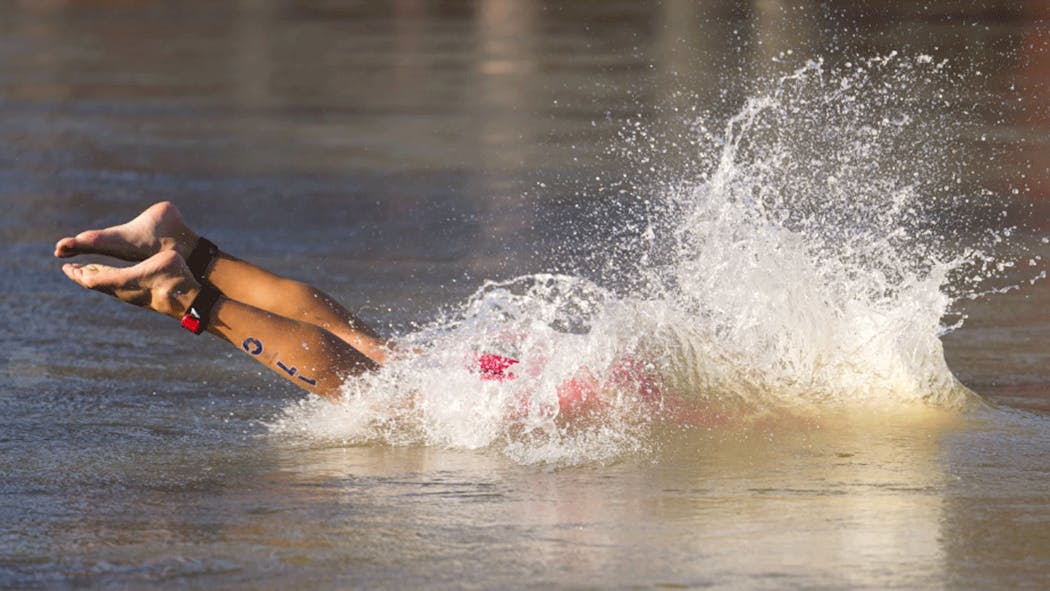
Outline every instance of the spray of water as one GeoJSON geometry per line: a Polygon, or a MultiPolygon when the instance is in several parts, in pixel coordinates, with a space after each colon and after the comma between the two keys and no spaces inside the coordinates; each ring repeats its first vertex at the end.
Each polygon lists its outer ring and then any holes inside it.
{"type": "Polygon", "coordinates": [[[981,192],[968,190],[951,149],[953,122],[928,106],[941,98],[930,83],[943,77],[943,66],[924,56],[907,59],[892,55],[829,68],[815,61],[770,82],[720,125],[703,117],[689,123],[694,151],[688,175],[636,195],[652,204],[631,240],[633,266],[612,255],[608,266],[629,289],[614,290],[576,276],[541,274],[485,284],[462,306],[399,340],[400,355],[380,372],[347,382],[342,406],[308,401],[289,409],[273,429],[354,443],[416,444],[495,449],[520,462],[572,463],[610,460],[658,446],[653,423],[713,427],[782,409],[803,413],[830,407],[926,405],[960,409],[976,400],[947,369],[939,337],[948,329],[941,323],[954,299],[969,292],[967,280],[994,272],[989,246],[1002,236],[967,226],[964,210],[981,192]],[[495,380],[478,368],[479,355],[495,354],[519,360],[495,380]]]}
{"type": "Polygon", "coordinates": [[[750,99],[711,142],[717,145],[697,179],[680,183],[664,197],[658,233],[667,237],[658,247],[667,261],[649,281],[664,301],[672,302],[681,319],[666,325],[680,388],[733,396],[746,403],[898,403],[922,401],[955,406],[969,398],[945,366],[940,340],[941,319],[950,306],[949,276],[985,260],[979,248],[958,249],[961,203],[974,197],[958,186],[961,176],[942,150],[946,125],[921,109],[913,81],[923,79],[917,70],[928,58],[903,63],[890,56],[828,71],[816,61],[779,80],[769,93],[750,99]]]}

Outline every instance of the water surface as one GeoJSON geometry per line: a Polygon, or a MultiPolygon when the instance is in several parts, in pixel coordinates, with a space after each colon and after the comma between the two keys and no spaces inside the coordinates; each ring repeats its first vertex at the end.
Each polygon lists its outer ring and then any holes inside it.
{"type": "MultiPolygon", "coordinates": [[[[485,1],[471,3],[235,2],[21,2],[0,8],[0,190],[7,215],[0,219],[0,345],[4,385],[0,392],[0,585],[12,588],[562,587],[905,588],[1042,588],[1050,571],[1048,373],[1047,283],[1028,281],[1045,269],[1048,172],[1047,12],[1037,3],[834,4],[642,2],[554,3],[485,1]],[[953,376],[981,398],[963,408],[911,403],[900,391],[882,389],[890,404],[841,404],[880,380],[875,357],[858,363],[866,387],[830,389],[836,404],[809,399],[804,410],[765,405],[724,425],[685,426],[672,420],[611,422],[545,438],[519,439],[500,431],[481,447],[463,425],[383,436],[355,429],[346,411],[316,404],[215,341],[192,338],[167,321],[84,292],[67,282],[48,253],[59,236],[120,221],[160,198],[174,199],[198,229],[237,255],[323,287],[390,335],[428,335],[443,310],[454,316],[485,280],[556,271],[610,288],[625,311],[638,279],[610,272],[608,262],[639,255],[626,221],[644,220],[648,207],[700,166],[687,112],[722,123],[764,92],[762,84],[823,57],[826,70],[896,50],[903,60],[948,60],[953,79],[908,72],[924,99],[945,92],[940,117],[962,169],[922,166],[945,145],[900,155],[873,178],[898,179],[912,171],[947,175],[953,191],[914,197],[938,234],[984,248],[994,232],[997,261],[1014,261],[985,284],[958,282],[922,294],[1013,289],[950,305],[944,326],[966,316],[963,327],[939,338],[937,326],[915,331],[895,353],[944,342],[930,376],[953,376]],[[985,196],[959,217],[949,194],[985,196]]],[[[491,394],[454,390],[453,403],[491,394]]],[[[910,301],[938,322],[935,303],[910,301]]]]}

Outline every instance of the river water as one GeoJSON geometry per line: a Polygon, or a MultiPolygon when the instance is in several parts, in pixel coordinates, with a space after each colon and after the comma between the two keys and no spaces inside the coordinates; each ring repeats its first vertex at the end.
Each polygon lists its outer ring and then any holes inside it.
{"type": "Polygon", "coordinates": [[[0,250],[0,525],[0,587],[7,588],[987,588],[1050,587],[1050,284],[1041,279],[1050,250],[1050,13],[1041,2],[580,2],[122,1],[27,1],[0,6],[0,250]],[[57,237],[122,221],[158,199],[173,199],[196,229],[238,256],[321,287],[394,339],[421,353],[347,385],[345,401],[334,405],[309,398],[231,348],[68,283],[49,253],[57,237]],[[465,361],[482,351],[521,358],[516,380],[481,382],[465,361]],[[558,392],[583,375],[603,403],[578,417],[558,411],[558,392]]]}

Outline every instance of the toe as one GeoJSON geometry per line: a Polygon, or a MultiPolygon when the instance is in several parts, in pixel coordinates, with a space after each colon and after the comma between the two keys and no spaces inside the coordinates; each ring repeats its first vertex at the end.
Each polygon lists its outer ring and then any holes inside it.
{"type": "Polygon", "coordinates": [[[62,271],[67,277],[77,283],[82,285],[81,277],[82,273],[82,267],[78,264],[68,263],[62,266],[62,271]]]}
{"type": "Polygon", "coordinates": [[[89,230],[80,233],[74,237],[69,237],[61,239],[56,245],[56,256],[63,258],[84,254],[104,254],[101,250],[104,235],[99,230],[89,230]]]}
{"type": "Polygon", "coordinates": [[[105,265],[91,264],[86,265],[74,264],[67,264],[63,266],[63,272],[72,280],[85,288],[90,289],[98,290],[107,284],[106,278],[114,269],[105,265]]]}
{"type": "Polygon", "coordinates": [[[54,257],[67,258],[79,254],[76,239],[71,237],[67,237],[58,241],[55,246],[54,257]]]}

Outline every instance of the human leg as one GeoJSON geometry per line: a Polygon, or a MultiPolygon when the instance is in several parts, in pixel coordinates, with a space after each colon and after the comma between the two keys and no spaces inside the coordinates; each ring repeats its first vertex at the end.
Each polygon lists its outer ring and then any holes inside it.
{"type": "MultiPolygon", "coordinates": [[[[206,280],[224,295],[234,300],[276,315],[312,324],[337,336],[377,363],[385,361],[387,345],[378,335],[327,294],[307,284],[280,276],[219,250],[210,266],[206,280]]],[[[188,258],[200,238],[184,221],[176,207],[171,202],[159,202],[126,223],[101,230],[91,230],[61,240],[56,244],[55,257],[66,258],[82,254],[100,254],[132,261],[143,261],[160,252],[174,251],[184,259],[188,258]]]]}
{"type": "Polygon", "coordinates": [[[214,258],[206,279],[229,298],[243,302],[278,315],[312,324],[331,332],[377,363],[382,364],[389,349],[388,344],[371,329],[333,298],[315,287],[305,283],[282,277],[221,251],[214,258]]]}
{"type": "MultiPolygon", "coordinates": [[[[343,378],[377,368],[377,363],[334,334],[313,324],[281,316],[225,296],[220,296],[212,308],[207,323],[207,331],[237,347],[286,379],[311,392],[329,398],[338,398],[343,378]]],[[[69,278],[83,287],[111,295],[122,301],[153,310],[174,318],[181,318],[201,291],[201,286],[194,278],[181,257],[173,250],[165,250],[131,267],[119,268],[102,265],[65,264],[62,269],[69,278]]]]}

